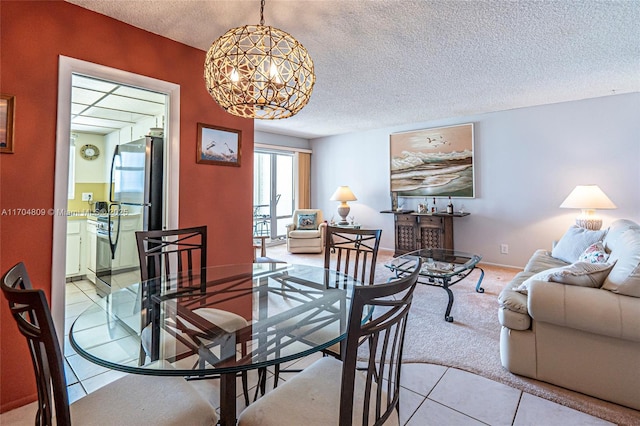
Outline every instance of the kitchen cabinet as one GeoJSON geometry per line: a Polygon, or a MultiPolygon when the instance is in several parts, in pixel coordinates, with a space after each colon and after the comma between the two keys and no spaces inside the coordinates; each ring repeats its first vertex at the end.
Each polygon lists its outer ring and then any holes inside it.
{"type": "Polygon", "coordinates": [[[82,230],[81,221],[77,220],[69,220],[67,224],[67,245],[66,268],[66,277],[81,275],[83,259],[82,254],[82,230]]]}
{"type": "Polygon", "coordinates": [[[95,284],[96,280],[96,256],[97,236],[96,232],[97,228],[97,223],[91,220],[87,220],[86,229],[86,236],[87,242],[85,252],[87,257],[86,268],[86,278],[95,284]]]}
{"type": "Polygon", "coordinates": [[[445,213],[425,214],[419,214],[412,211],[383,211],[380,213],[390,213],[394,214],[395,226],[395,249],[394,256],[398,256],[405,253],[421,249],[437,248],[441,248],[453,250],[453,218],[466,216],[470,213],[459,213],[449,214],[445,213]]]}
{"type": "Polygon", "coordinates": [[[139,215],[134,217],[121,217],[118,254],[112,263],[112,267],[114,270],[121,269],[129,269],[133,268],[138,269],[139,265],[135,232],[141,228],[140,222],[141,218],[139,215]]]}

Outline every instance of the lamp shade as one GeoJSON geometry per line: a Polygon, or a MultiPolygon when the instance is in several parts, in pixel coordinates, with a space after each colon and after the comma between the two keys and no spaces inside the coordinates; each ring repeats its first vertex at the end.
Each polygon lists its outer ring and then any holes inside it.
{"type": "Polygon", "coordinates": [[[350,201],[356,201],[357,199],[353,193],[348,186],[339,186],[332,196],[331,196],[330,200],[335,201],[339,201],[343,202],[350,201]]]}
{"type": "Polygon", "coordinates": [[[613,209],[617,208],[616,206],[597,185],[577,185],[574,189],[567,197],[560,206],[560,208],[598,209],[613,209]]]}

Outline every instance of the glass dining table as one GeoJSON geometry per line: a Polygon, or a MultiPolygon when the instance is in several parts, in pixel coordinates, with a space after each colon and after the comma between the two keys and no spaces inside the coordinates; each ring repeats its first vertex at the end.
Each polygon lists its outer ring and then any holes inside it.
{"type": "Polygon", "coordinates": [[[239,372],[266,367],[297,359],[329,347],[345,338],[353,286],[360,284],[352,278],[335,271],[313,266],[281,263],[257,263],[209,267],[180,276],[172,276],[135,284],[107,295],[82,313],[74,322],[69,333],[70,343],[79,355],[98,365],[127,373],[166,376],[181,376],[195,378],[220,375],[220,425],[236,424],[236,377],[239,372]],[[243,317],[248,325],[234,330],[224,330],[224,325],[214,323],[210,316],[197,315],[201,308],[214,308],[243,317]],[[151,355],[141,357],[143,330],[151,328],[151,355]]]}

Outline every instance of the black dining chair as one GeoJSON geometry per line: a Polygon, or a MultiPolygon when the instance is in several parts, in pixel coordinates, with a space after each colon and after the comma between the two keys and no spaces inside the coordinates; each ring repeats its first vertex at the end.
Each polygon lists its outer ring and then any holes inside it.
{"type": "MultiPolygon", "coordinates": [[[[346,276],[351,277],[366,285],[374,285],[375,279],[376,265],[382,230],[345,228],[332,226],[327,226],[326,230],[324,254],[324,268],[337,271],[346,276]]],[[[337,358],[341,357],[343,341],[325,349],[323,353],[337,358]]],[[[278,385],[280,373],[294,373],[302,371],[298,369],[282,369],[278,363],[274,369],[274,386],[278,385]]],[[[342,275],[336,274],[337,280],[342,275]]],[[[339,288],[340,282],[334,284],[339,288]]]]}
{"type": "MultiPolygon", "coordinates": [[[[196,300],[200,292],[206,292],[207,279],[206,275],[207,257],[207,226],[194,227],[170,230],[138,231],[136,235],[142,283],[147,282],[154,286],[153,278],[164,277],[178,277],[174,280],[165,280],[176,287],[172,291],[193,294],[196,300]]],[[[170,329],[157,330],[151,326],[151,317],[154,313],[146,291],[142,289],[143,322],[141,336],[142,348],[140,358],[142,364],[146,358],[146,354],[156,359],[157,354],[153,352],[156,348],[152,347],[153,333],[162,333],[162,337],[155,336],[156,341],[163,342],[164,359],[171,355],[178,359],[184,354],[189,355],[198,353],[198,348],[204,342],[195,340],[191,331],[197,334],[198,330],[189,329],[189,324],[176,325],[170,329]]],[[[249,323],[245,318],[232,312],[210,307],[194,308],[193,313],[227,332],[232,332],[246,327],[249,323]]],[[[249,405],[248,382],[247,373],[242,371],[241,375],[245,404],[249,405]]]]}
{"type": "Polygon", "coordinates": [[[348,324],[344,356],[342,361],[332,357],[324,357],[247,407],[239,417],[239,426],[264,426],[308,424],[311,418],[315,424],[348,426],[353,425],[399,425],[399,403],[403,344],[408,316],[422,260],[416,259],[413,273],[397,280],[383,284],[355,286],[353,292],[348,324]],[[370,321],[362,321],[372,307],[373,312],[370,321]]]}
{"type": "Polygon", "coordinates": [[[127,375],[83,397],[72,404],[69,403],[62,353],[44,290],[34,289],[23,263],[18,263],[3,275],[1,284],[2,290],[20,332],[26,338],[36,378],[38,402],[35,425],[49,425],[94,424],[106,424],[131,425],[148,424],[161,425],[190,424],[211,425],[217,422],[216,410],[193,388],[184,379],[177,377],[160,377],[136,375],[127,375]]]}
{"type": "Polygon", "coordinates": [[[376,264],[382,230],[344,228],[332,226],[327,226],[326,231],[324,258],[324,268],[335,270],[352,277],[364,284],[372,285],[375,280],[376,264]]]}

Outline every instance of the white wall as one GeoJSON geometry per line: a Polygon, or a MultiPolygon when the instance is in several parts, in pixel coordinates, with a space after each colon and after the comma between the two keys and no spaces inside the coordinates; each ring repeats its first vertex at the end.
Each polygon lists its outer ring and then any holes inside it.
{"type": "Polygon", "coordinates": [[[75,167],[75,183],[103,183],[109,181],[104,179],[106,165],[107,158],[110,158],[110,154],[107,152],[104,137],[100,135],[76,132],[77,137],[75,141],[76,154],[75,167]],[[82,159],[80,152],[82,147],[87,144],[93,144],[100,150],[100,154],[98,158],[90,161],[82,159]]]}
{"type": "Polygon", "coordinates": [[[310,144],[309,140],[291,136],[275,134],[261,131],[254,131],[254,144],[273,145],[284,146],[292,148],[305,149],[310,149],[310,144]]]}
{"type": "MultiPolygon", "coordinates": [[[[628,218],[640,222],[640,93],[635,93],[441,120],[322,138],[312,140],[312,206],[323,210],[329,220],[339,204],[328,199],[339,185],[349,185],[359,201],[349,203],[356,221],[368,227],[383,229],[381,248],[393,249],[394,243],[393,215],[378,212],[390,209],[389,158],[389,134],[397,132],[473,122],[475,135],[475,171],[476,199],[453,199],[456,210],[462,203],[471,216],[454,219],[454,245],[456,249],[479,253],[485,262],[522,267],[536,248],[549,248],[553,239],[559,239],[580,211],[558,208],[565,198],[577,184],[598,184],[619,209],[599,211],[606,227],[616,218],[628,218]],[[501,243],[509,244],[509,255],[500,254],[501,243]]],[[[400,199],[407,207],[416,209],[420,199],[400,199]]]]}

